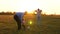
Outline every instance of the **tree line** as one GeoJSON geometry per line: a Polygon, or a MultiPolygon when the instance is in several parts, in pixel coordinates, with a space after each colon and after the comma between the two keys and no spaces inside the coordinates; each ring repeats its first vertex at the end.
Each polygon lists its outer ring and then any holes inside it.
{"type": "Polygon", "coordinates": [[[11,13],[13,12],[0,12],[0,15],[14,15],[16,12],[11,13]]]}

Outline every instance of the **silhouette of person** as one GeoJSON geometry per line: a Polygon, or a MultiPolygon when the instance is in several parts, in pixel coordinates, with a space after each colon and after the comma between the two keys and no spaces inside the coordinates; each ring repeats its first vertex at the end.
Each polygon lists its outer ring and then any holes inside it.
{"type": "MultiPolygon", "coordinates": [[[[20,12],[17,12],[14,16],[15,21],[16,21],[18,26],[18,30],[22,29],[21,28],[21,25],[23,22],[24,13],[20,12]]],[[[24,24],[23,27],[25,28],[24,24]]]]}
{"type": "Polygon", "coordinates": [[[40,21],[41,16],[41,12],[42,12],[38,7],[37,12],[37,20],[40,21]]]}

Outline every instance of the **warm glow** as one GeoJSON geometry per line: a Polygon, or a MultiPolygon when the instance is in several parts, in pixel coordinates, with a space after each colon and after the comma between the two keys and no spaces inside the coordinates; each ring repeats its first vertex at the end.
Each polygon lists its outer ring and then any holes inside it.
{"type": "Polygon", "coordinates": [[[33,14],[33,11],[29,11],[26,13],[30,14],[33,14]]]}
{"type": "Polygon", "coordinates": [[[32,21],[28,22],[31,24],[32,24],[32,21]]]}
{"type": "Polygon", "coordinates": [[[28,14],[33,14],[33,11],[27,11],[28,14]]]}
{"type": "Polygon", "coordinates": [[[13,11],[20,12],[25,12],[26,10],[30,13],[34,10],[38,8],[39,8],[44,12],[42,13],[49,14],[60,14],[60,0],[0,0],[0,12],[3,11],[5,12],[10,11],[15,12],[13,11]]]}
{"type": "Polygon", "coordinates": [[[37,12],[34,13],[37,14],[37,12]]]}

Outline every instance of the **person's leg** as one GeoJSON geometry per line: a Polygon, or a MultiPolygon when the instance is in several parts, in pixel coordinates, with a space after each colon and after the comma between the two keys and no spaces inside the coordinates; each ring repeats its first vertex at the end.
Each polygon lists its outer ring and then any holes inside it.
{"type": "Polygon", "coordinates": [[[38,14],[37,16],[37,20],[39,23],[40,19],[40,16],[38,14]]]}
{"type": "Polygon", "coordinates": [[[22,29],[21,28],[21,21],[16,14],[15,16],[14,14],[14,18],[17,23],[18,26],[18,30],[22,29]]]}

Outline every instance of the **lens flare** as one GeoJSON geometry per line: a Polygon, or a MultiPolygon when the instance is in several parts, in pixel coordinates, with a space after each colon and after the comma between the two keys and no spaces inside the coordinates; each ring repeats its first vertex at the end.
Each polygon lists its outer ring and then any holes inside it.
{"type": "Polygon", "coordinates": [[[32,21],[28,22],[31,24],[32,24],[32,21]]]}
{"type": "Polygon", "coordinates": [[[34,13],[37,14],[37,12],[34,13]]]}

